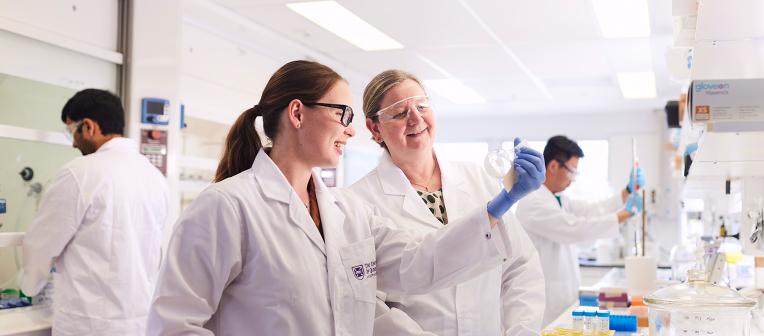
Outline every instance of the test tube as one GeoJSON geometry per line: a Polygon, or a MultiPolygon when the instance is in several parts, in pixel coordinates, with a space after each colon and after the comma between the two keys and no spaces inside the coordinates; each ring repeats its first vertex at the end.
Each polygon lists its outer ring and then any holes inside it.
{"type": "Polygon", "coordinates": [[[596,316],[597,314],[598,330],[599,334],[604,335],[608,335],[610,328],[609,326],[610,312],[609,310],[598,310],[596,316]]]}
{"type": "Polygon", "coordinates": [[[579,308],[574,309],[572,313],[573,324],[572,326],[574,331],[584,332],[583,321],[584,313],[584,309],[583,309],[579,307],[579,308]]]}

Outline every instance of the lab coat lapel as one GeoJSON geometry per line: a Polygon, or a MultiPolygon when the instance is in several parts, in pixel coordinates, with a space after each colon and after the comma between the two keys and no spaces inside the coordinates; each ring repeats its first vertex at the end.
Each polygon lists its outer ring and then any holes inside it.
{"type": "MultiPolygon", "coordinates": [[[[284,176],[275,164],[262,149],[257,155],[253,166],[254,176],[260,186],[261,186],[264,197],[286,204],[288,207],[288,221],[292,224],[300,228],[309,239],[322,253],[326,254],[324,242],[319,233],[308,211],[284,176]]],[[[325,214],[321,213],[322,222],[325,214]]],[[[316,177],[315,174],[313,177],[315,182],[316,177]]]]}
{"type": "Polygon", "coordinates": [[[345,236],[340,233],[344,224],[346,217],[345,213],[332,193],[320,177],[319,171],[316,169],[313,173],[313,178],[316,192],[317,202],[319,207],[324,235],[326,241],[331,240],[333,246],[340,246],[347,243],[342,238],[345,236]]]}
{"type": "Polygon", "coordinates": [[[460,173],[456,171],[454,165],[449,162],[443,161],[439,161],[444,199],[446,214],[449,220],[455,218],[449,214],[462,214],[467,212],[469,205],[473,203],[469,198],[469,190],[466,189],[470,186],[465,181],[464,176],[460,173]]]}
{"type": "Polygon", "coordinates": [[[423,203],[421,198],[414,189],[400,168],[395,165],[387,152],[385,152],[380,160],[378,168],[379,176],[383,191],[386,195],[402,197],[401,206],[405,212],[420,223],[439,228],[443,226],[432,214],[423,203]]]}

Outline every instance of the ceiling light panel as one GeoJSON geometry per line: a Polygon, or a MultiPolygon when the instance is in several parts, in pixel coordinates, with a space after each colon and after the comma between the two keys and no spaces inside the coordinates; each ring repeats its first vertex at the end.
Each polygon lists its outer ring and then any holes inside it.
{"type": "Polygon", "coordinates": [[[647,0],[592,0],[592,5],[601,29],[602,33],[605,38],[624,38],[647,37],[651,35],[650,24],[650,19],[647,0]]]}
{"type": "Polygon", "coordinates": [[[335,1],[315,1],[309,2],[290,3],[286,5],[289,9],[297,13],[330,32],[352,44],[366,51],[402,49],[403,45],[373,26],[356,15],[335,1]]]}

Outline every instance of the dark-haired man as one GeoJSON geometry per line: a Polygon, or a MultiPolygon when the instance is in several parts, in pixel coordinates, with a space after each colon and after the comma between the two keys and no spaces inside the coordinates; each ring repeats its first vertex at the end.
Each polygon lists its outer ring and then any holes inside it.
{"type": "Polygon", "coordinates": [[[577,300],[580,275],[575,244],[602,238],[614,237],[618,235],[619,224],[632,216],[635,209],[641,209],[641,200],[630,192],[645,184],[645,176],[641,168],[637,170],[635,184],[633,173],[626,188],[619,194],[600,202],[589,202],[571,199],[560,195],[576,178],[579,159],[584,158],[584,153],[577,143],[562,135],[549,138],[543,153],[546,166],[546,179],[542,186],[519,202],[516,212],[517,217],[531,238],[538,251],[546,281],[546,308],[543,322],[544,326],[551,322],[577,300]]]}
{"type": "Polygon", "coordinates": [[[72,160],[62,168],[43,196],[38,213],[29,227],[23,244],[24,270],[22,289],[28,295],[36,295],[48,281],[50,270],[54,267],[53,335],[144,335],[146,320],[160,261],[160,245],[167,212],[168,192],[164,177],[138,150],[137,143],[122,136],[124,125],[124,112],[119,98],[109,92],[95,89],[86,89],[75,94],[62,109],[61,120],[65,123],[74,145],[84,156],[72,160]]]}

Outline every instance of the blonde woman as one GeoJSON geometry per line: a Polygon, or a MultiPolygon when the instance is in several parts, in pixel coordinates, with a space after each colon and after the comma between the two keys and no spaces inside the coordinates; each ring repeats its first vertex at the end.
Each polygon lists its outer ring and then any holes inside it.
{"type": "MultiPolygon", "coordinates": [[[[387,70],[374,77],[365,89],[363,107],[366,118],[366,125],[373,137],[385,150],[378,167],[351,187],[357,197],[369,202],[391,217],[398,227],[416,234],[427,234],[449,226],[468,215],[468,209],[480,205],[500,188],[497,181],[487,176],[481,167],[467,163],[447,162],[439,159],[433,148],[436,127],[435,114],[429,103],[429,99],[419,80],[414,75],[398,70],[387,70]],[[401,220],[412,217],[416,220],[401,220]]],[[[470,335],[515,335],[538,334],[544,310],[544,289],[542,269],[536,251],[524,230],[511,213],[507,213],[501,218],[503,223],[492,230],[492,235],[504,237],[506,244],[504,248],[509,259],[492,269],[461,284],[424,295],[403,295],[380,292],[380,299],[386,302],[377,313],[375,335],[434,334],[443,336],[470,335]]],[[[527,171],[543,171],[544,165],[541,154],[531,149],[521,149],[514,167],[523,174],[527,171]]],[[[536,188],[529,188],[519,180],[510,191],[514,200],[518,200],[536,188]]]]}

